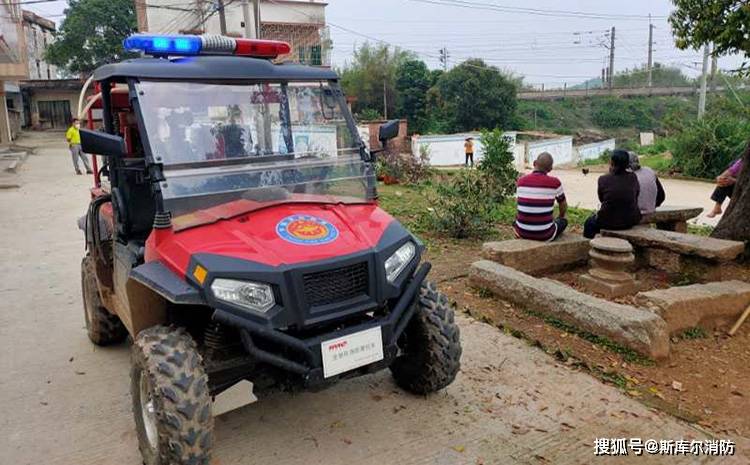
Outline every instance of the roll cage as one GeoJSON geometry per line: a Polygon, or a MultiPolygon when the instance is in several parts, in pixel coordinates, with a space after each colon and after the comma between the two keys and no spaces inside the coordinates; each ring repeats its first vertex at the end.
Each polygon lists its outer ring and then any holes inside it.
{"type": "MultiPolygon", "coordinates": [[[[137,83],[141,81],[180,82],[245,85],[264,84],[285,84],[297,82],[326,81],[339,107],[347,127],[359,149],[360,158],[366,163],[370,172],[374,172],[373,158],[358,135],[355,122],[348,108],[336,75],[332,70],[288,64],[273,64],[269,60],[243,57],[223,56],[203,56],[170,60],[162,58],[140,58],[100,67],[93,76],[98,92],[87,105],[88,129],[94,129],[93,110],[101,108],[102,132],[123,139],[124,156],[105,156],[100,170],[94,156],[95,188],[101,188],[101,174],[109,179],[109,189],[115,213],[115,236],[125,243],[130,239],[145,240],[154,225],[155,218],[167,217],[160,183],[165,181],[162,160],[153,152],[138,96],[137,83]]],[[[366,200],[375,200],[377,196],[375,176],[368,176],[366,200]]]]}

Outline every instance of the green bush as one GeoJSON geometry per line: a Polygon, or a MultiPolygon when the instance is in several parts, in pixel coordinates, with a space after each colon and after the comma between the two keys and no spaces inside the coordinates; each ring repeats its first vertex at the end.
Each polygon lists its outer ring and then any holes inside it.
{"type": "Polygon", "coordinates": [[[498,128],[491,131],[482,131],[482,138],[483,156],[477,167],[485,180],[485,184],[489,190],[488,194],[493,203],[501,203],[507,198],[515,193],[518,174],[514,166],[515,160],[509,141],[498,128]]]}
{"type": "Polygon", "coordinates": [[[672,145],[671,139],[659,138],[652,145],[648,146],[638,146],[636,151],[641,155],[659,155],[672,150],[672,145]]]}
{"type": "Polygon", "coordinates": [[[750,136],[750,121],[744,118],[727,115],[716,115],[699,120],[694,120],[687,123],[681,132],[676,135],[673,140],[673,165],[685,175],[704,178],[713,178],[722,172],[735,159],[740,156],[747,144],[748,136],[750,136]]]}
{"type": "Polygon", "coordinates": [[[493,210],[493,204],[488,199],[484,176],[478,170],[462,169],[448,180],[437,184],[434,197],[431,201],[432,206],[428,211],[425,220],[437,231],[448,235],[454,238],[481,238],[486,236],[492,231],[494,223],[493,210]]]}
{"type": "Polygon", "coordinates": [[[374,121],[383,119],[381,113],[377,110],[370,108],[365,108],[356,114],[357,121],[374,121]]]}
{"type": "Polygon", "coordinates": [[[656,110],[653,105],[639,100],[622,99],[614,98],[606,98],[592,101],[592,120],[598,126],[606,129],[628,127],[634,127],[640,129],[649,129],[654,128],[657,124],[655,117],[656,110]]]}

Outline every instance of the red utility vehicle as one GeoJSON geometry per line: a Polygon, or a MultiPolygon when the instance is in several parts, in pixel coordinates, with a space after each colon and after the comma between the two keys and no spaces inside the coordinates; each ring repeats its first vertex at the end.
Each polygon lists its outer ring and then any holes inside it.
{"type": "MultiPolygon", "coordinates": [[[[251,380],[256,394],[266,388],[319,389],[342,379],[390,368],[397,385],[418,395],[433,392],[451,384],[459,369],[461,351],[459,332],[446,297],[425,279],[431,265],[421,260],[424,248],[420,241],[378,206],[373,154],[361,141],[333,70],[273,62],[269,59],[289,51],[287,43],[208,36],[135,36],[125,40],[125,48],[142,50],[150,56],[102,66],[93,75],[98,92],[88,106],[89,121],[101,118],[101,130],[81,130],[83,150],[103,157],[87,214],[82,222],[88,248],[81,267],[86,324],[91,341],[102,346],[133,337],[132,401],[140,448],[146,464],[208,464],[213,440],[212,398],[241,380],[251,380]]],[[[397,121],[382,125],[379,137],[384,144],[398,132],[397,121]]]]}

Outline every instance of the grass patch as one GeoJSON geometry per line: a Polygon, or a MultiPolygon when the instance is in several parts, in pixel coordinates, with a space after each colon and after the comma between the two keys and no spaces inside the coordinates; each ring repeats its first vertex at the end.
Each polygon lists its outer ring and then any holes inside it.
{"type": "Polygon", "coordinates": [[[713,232],[714,228],[713,226],[703,225],[698,225],[688,224],[688,233],[690,234],[708,237],[713,232]]]}
{"type": "MultiPolygon", "coordinates": [[[[415,185],[405,184],[386,185],[382,183],[378,184],[379,203],[382,208],[400,221],[411,231],[416,234],[429,234],[433,232],[431,226],[424,221],[425,212],[432,207],[429,199],[435,195],[435,183],[444,182],[446,176],[451,175],[441,172],[429,180],[415,185]]],[[[516,202],[514,198],[510,198],[495,206],[492,213],[496,226],[511,226],[515,220],[516,212],[516,202]]],[[[577,207],[569,206],[566,214],[570,226],[582,226],[587,218],[591,215],[592,210],[577,207]]],[[[554,215],[558,215],[558,207],[556,206],[554,215]]],[[[429,239],[421,238],[427,242],[429,239]]]]}
{"type": "Polygon", "coordinates": [[[648,167],[652,169],[658,173],[667,173],[671,171],[673,167],[673,162],[672,158],[664,154],[654,155],[644,156],[640,157],[640,162],[642,166],[648,167]]]}
{"type": "Polygon", "coordinates": [[[579,329],[554,317],[549,316],[538,312],[526,310],[527,313],[541,319],[550,325],[565,332],[576,335],[582,339],[605,348],[622,356],[628,362],[646,366],[650,366],[654,364],[653,360],[619,344],[605,337],[596,335],[579,329]]]}
{"type": "Polygon", "coordinates": [[[704,329],[700,327],[693,327],[688,329],[681,333],[678,337],[680,339],[685,340],[706,339],[707,335],[704,329]]]}

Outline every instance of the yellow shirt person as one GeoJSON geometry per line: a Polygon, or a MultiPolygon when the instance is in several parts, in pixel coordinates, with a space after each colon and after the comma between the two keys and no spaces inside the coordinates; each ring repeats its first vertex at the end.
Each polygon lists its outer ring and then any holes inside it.
{"type": "Polygon", "coordinates": [[[82,152],[79,128],[80,128],[80,123],[78,119],[73,119],[71,125],[66,132],[66,136],[76,174],[80,175],[82,174],[79,168],[78,161],[79,157],[82,160],[87,174],[92,174],[87,155],[82,152]]]}
{"type": "Polygon", "coordinates": [[[473,138],[470,137],[465,139],[464,147],[465,149],[465,166],[469,166],[469,164],[473,167],[474,162],[473,158],[474,150],[473,142],[473,138]]]}

